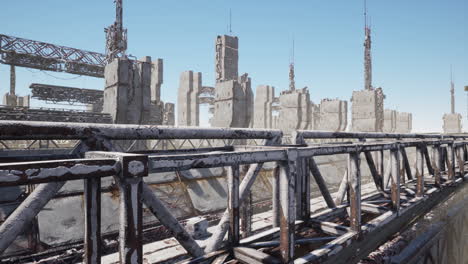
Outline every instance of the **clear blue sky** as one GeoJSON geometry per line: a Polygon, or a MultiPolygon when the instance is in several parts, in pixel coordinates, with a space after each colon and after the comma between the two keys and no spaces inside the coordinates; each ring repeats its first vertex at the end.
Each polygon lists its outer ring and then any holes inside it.
{"type": "MultiPolygon", "coordinates": [[[[179,73],[188,69],[203,72],[203,85],[214,86],[214,41],[217,34],[226,34],[230,8],[232,9],[233,33],[239,37],[240,47],[239,73],[247,72],[252,78],[253,88],[261,84],[275,85],[277,92],[288,87],[288,64],[292,35],[296,41],[296,83],[298,87],[308,86],[314,103],[325,97],[349,100],[353,90],[363,89],[363,2],[358,0],[300,1],[261,0],[255,1],[195,0],[144,0],[134,1],[124,0],[124,25],[128,28],[129,42],[129,53],[137,57],[148,56],[164,59],[164,80],[162,95],[164,101],[176,102],[179,73]]],[[[382,86],[387,97],[385,107],[413,113],[413,131],[441,131],[443,113],[449,111],[450,66],[452,63],[456,88],[456,111],[462,114],[466,122],[466,96],[463,91],[463,86],[468,84],[468,0],[409,0],[376,1],[368,0],[368,9],[372,20],[373,34],[373,86],[382,86]]],[[[113,0],[88,0],[72,1],[58,0],[17,0],[13,1],[2,1],[0,21],[0,33],[100,52],[104,52],[105,45],[103,28],[114,22],[115,13],[113,0]]],[[[103,89],[103,79],[82,77],[71,80],[61,80],[48,75],[68,79],[76,76],[49,71],[49,75],[32,69],[17,68],[17,93],[24,95],[29,93],[29,83],[36,82],[99,89],[103,89]]],[[[0,88],[2,94],[8,91],[9,83],[8,66],[0,64],[0,88]]]]}

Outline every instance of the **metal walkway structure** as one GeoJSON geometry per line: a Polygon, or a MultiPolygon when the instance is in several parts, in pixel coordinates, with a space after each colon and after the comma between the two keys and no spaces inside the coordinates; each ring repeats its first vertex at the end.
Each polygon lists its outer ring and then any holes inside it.
{"type": "Polygon", "coordinates": [[[186,263],[354,263],[366,256],[396,233],[443,201],[458,189],[466,187],[465,165],[468,160],[467,143],[468,135],[359,133],[338,132],[298,131],[293,136],[293,144],[281,144],[282,132],[277,130],[196,128],[182,128],[136,125],[121,125],[0,121],[0,140],[78,140],[78,144],[68,152],[57,155],[26,154],[18,152],[0,158],[0,187],[39,184],[0,227],[0,253],[4,251],[27,226],[67,181],[80,179],[84,181],[85,234],[83,244],[83,262],[100,264],[103,246],[101,228],[101,178],[114,177],[120,197],[119,259],[121,263],[143,263],[143,203],[187,252],[186,263]],[[144,179],[148,174],[212,167],[227,167],[228,199],[227,206],[205,248],[198,244],[179,221],[148,186],[144,179]],[[252,233],[251,227],[242,225],[240,210],[252,204],[244,203],[264,164],[275,162],[270,217],[273,223],[263,231],[252,233]],[[214,140],[263,140],[261,145],[241,145],[185,149],[150,150],[128,153],[116,144],[116,140],[126,140],[127,146],[138,140],[214,140]],[[347,155],[347,169],[336,197],[332,197],[316,161],[319,156],[347,155]],[[366,164],[371,173],[376,192],[362,196],[361,163],[366,164]],[[311,210],[311,181],[315,181],[328,208],[316,212],[311,210]],[[416,169],[411,168],[407,153],[411,149],[416,150],[416,169]],[[249,166],[245,173],[241,173],[241,166],[249,166]],[[389,162],[384,164],[384,155],[389,155],[389,162]]]}

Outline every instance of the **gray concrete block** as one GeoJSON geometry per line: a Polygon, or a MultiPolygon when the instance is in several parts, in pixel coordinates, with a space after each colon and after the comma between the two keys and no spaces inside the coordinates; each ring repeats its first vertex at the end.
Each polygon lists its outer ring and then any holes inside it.
{"type": "Polygon", "coordinates": [[[443,123],[444,121],[443,127],[444,133],[461,133],[462,129],[462,125],[461,123],[462,117],[460,114],[456,113],[454,114],[445,114],[443,117],[443,123]]]}
{"type": "Polygon", "coordinates": [[[381,132],[383,128],[383,117],[384,119],[383,101],[384,97],[381,88],[373,90],[354,91],[352,97],[352,131],[363,132],[381,132]]]}
{"type": "Polygon", "coordinates": [[[208,221],[203,217],[194,217],[187,220],[185,227],[186,231],[195,239],[200,239],[209,236],[210,234],[207,229],[208,229],[208,221]]]}

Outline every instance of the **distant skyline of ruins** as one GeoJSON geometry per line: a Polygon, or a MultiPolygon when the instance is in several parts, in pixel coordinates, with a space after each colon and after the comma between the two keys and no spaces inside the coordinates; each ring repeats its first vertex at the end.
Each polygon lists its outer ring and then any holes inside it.
{"type": "MultiPolygon", "coordinates": [[[[295,39],[295,79],[297,89],[308,85],[312,101],[316,102],[325,97],[349,100],[353,90],[360,90],[364,85],[363,70],[363,46],[364,36],[363,1],[344,2],[332,1],[298,1],[294,4],[286,4],[282,2],[260,1],[253,3],[242,1],[230,2],[221,0],[217,6],[211,2],[165,1],[127,1],[125,5],[124,22],[129,32],[129,53],[139,58],[145,55],[164,59],[164,82],[161,93],[163,100],[176,102],[180,72],[187,70],[202,72],[204,83],[213,85],[215,81],[214,71],[215,39],[218,34],[228,34],[229,9],[232,9],[232,35],[239,36],[239,67],[251,77],[253,89],[262,84],[274,85],[277,92],[288,89],[289,59],[293,34],[295,39]]],[[[413,132],[441,131],[442,115],[450,110],[450,65],[453,65],[456,101],[456,112],[461,113],[465,124],[464,131],[468,128],[466,120],[466,97],[462,87],[468,84],[468,14],[468,4],[464,1],[417,1],[367,2],[372,25],[373,86],[383,87],[386,95],[385,107],[413,113],[413,132]]],[[[104,28],[114,15],[112,1],[69,3],[43,1],[39,3],[31,2],[27,9],[14,2],[4,4],[6,12],[2,17],[2,33],[100,52],[104,52],[104,28]],[[51,15],[39,18],[34,16],[38,10],[48,11],[51,15]]],[[[27,94],[31,82],[41,82],[85,88],[104,89],[103,80],[57,73],[44,72],[17,67],[17,90],[20,95],[27,94]]],[[[1,92],[7,92],[9,70],[7,65],[0,65],[1,92]]],[[[207,125],[206,109],[201,109],[201,125],[207,125]]]]}

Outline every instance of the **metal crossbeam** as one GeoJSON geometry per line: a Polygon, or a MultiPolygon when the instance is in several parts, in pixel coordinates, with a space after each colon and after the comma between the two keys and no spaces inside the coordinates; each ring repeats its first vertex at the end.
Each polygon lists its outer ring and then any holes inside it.
{"type": "Polygon", "coordinates": [[[6,64],[49,71],[64,72],[75,74],[104,78],[104,67],[106,63],[105,54],[94,52],[43,42],[21,38],[0,34],[0,62],[6,64]]]}
{"type": "Polygon", "coordinates": [[[66,102],[70,104],[74,104],[78,103],[83,104],[102,104],[103,100],[103,90],[86,89],[70,87],[60,86],[45,84],[32,83],[30,86],[32,95],[32,98],[45,101],[54,102],[52,103],[66,102]]]}

